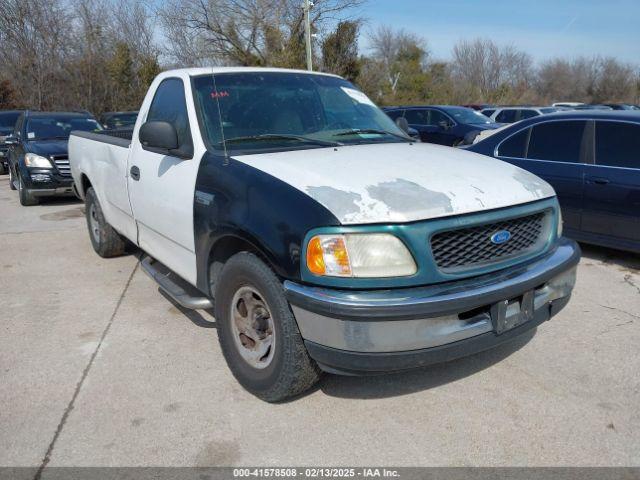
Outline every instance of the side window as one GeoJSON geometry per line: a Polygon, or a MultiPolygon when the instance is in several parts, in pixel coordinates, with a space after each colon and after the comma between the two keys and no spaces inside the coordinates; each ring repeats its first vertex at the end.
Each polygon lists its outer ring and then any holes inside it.
{"type": "Polygon", "coordinates": [[[429,125],[436,126],[438,126],[440,122],[445,121],[448,123],[452,123],[450,119],[444,114],[443,113],[436,110],[431,110],[430,113],[429,121],[429,125]]]}
{"type": "Polygon", "coordinates": [[[501,157],[522,158],[526,158],[526,149],[528,137],[530,129],[526,129],[509,138],[500,145],[498,149],[497,155],[501,157]]]}
{"type": "Polygon", "coordinates": [[[498,114],[495,119],[495,122],[500,123],[514,123],[516,120],[517,110],[504,110],[499,113],[498,114]]]}
{"type": "Polygon", "coordinates": [[[640,125],[620,122],[597,122],[595,134],[596,156],[595,160],[597,165],[602,165],[640,169],[640,125]]]}
{"type": "Polygon", "coordinates": [[[539,124],[532,127],[527,157],[532,159],[579,163],[582,140],[586,122],[582,121],[571,121],[557,122],[553,121],[539,124]]]}
{"type": "Polygon", "coordinates": [[[177,132],[180,147],[192,147],[192,141],[188,116],[185,98],[185,92],[182,80],[175,78],[164,79],[159,86],[155,94],[147,116],[147,121],[165,121],[173,124],[177,132]]]}
{"type": "Polygon", "coordinates": [[[422,125],[429,125],[428,110],[407,110],[405,113],[405,117],[409,124],[422,125]]]}
{"type": "Polygon", "coordinates": [[[521,110],[520,113],[520,120],[535,117],[540,115],[534,110],[527,109],[525,110],[521,110]]]}
{"type": "Polygon", "coordinates": [[[395,110],[393,111],[387,111],[385,112],[391,119],[395,121],[398,118],[402,116],[403,112],[403,110],[395,110]]]}
{"type": "Polygon", "coordinates": [[[482,114],[488,117],[491,117],[495,111],[495,109],[486,109],[481,111],[482,114]]]}

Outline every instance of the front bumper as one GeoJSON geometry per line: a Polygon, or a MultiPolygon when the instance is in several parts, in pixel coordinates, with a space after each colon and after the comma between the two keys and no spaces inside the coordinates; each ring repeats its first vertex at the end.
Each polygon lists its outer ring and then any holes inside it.
{"type": "Polygon", "coordinates": [[[541,258],[497,272],[465,280],[422,287],[387,290],[352,291],[310,287],[285,280],[284,288],[310,356],[325,370],[337,373],[361,374],[408,369],[454,359],[494,347],[534,328],[557,313],[567,304],[574,286],[576,268],[581,251],[575,242],[561,237],[555,247],[541,258]]]}
{"type": "Polygon", "coordinates": [[[23,176],[25,185],[33,196],[60,196],[75,195],[73,188],[74,183],[72,177],[60,174],[54,170],[50,169],[44,169],[32,168],[27,170],[23,176]]]}

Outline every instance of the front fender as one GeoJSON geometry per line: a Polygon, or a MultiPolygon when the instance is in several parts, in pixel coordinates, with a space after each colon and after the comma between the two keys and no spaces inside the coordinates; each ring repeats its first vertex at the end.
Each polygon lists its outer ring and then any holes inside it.
{"type": "Polygon", "coordinates": [[[322,205],[305,193],[269,174],[238,161],[208,152],[201,161],[194,194],[194,234],[197,270],[197,287],[204,292],[208,290],[207,280],[210,254],[216,242],[223,238],[235,237],[250,244],[269,261],[276,274],[285,279],[300,280],[300,262],[301,246],[307,231],[322,226],[340,225],[338,219],[322,205]]]}

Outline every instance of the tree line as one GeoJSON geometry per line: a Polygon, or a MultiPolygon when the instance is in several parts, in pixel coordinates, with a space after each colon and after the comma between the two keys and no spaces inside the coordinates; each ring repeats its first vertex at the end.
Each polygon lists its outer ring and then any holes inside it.
{"type": "MultiPolygon", "coordinates": [[[[300,0],[167,0],[161,3],[144,0],[0,0],[0,41],[2,56],[0,75],[0,108],[80,109],[99,114],[105,111],[137,109],[152,79],[163,69],[207,65],[231,65],[306,68],[303,13],[300,0]]],[[[456,104],[479,103],[514,104],[547,104],[554,101],[609,102],[640,103],[640,75],[637,67],[609,57],[556,58],[537,64],[529,54],[513,46],[500,46],[489,39],[463,40],[452,46],[450,60],[444,61],[432,58],[425,37],[384,26],[371,31],[357,15],[366,0],[316,0],[311,11],[311,22],[314,41],[313,61],[316,69],[341,75],[354,82],[379,104],[456,104]],[[359,49],[359,39],[367,37],[368,51],[359,49]]]]}

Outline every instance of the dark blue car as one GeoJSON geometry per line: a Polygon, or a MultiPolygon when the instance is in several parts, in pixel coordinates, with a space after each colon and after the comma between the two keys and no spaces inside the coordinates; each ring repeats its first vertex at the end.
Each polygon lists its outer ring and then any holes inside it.
{"type": "Polygon", "coordinates": [[[493,122],[486,116],[470,108],[454,106],[397,106],[383,108],[389,117],[396,121],[402,116],[406,119],[410,127],[418,131],[421,141],[425,142],[451,146],[455,146],[471,142],[480,131],[497,128],[503,125],[493,122]]]}
{"type": "Polygon", "coordinates": [[[581,241],[640,253],[640,111],[584,111],[551,114],[522,121],[496,133],[484,140],[466,148],[471,151],[491,156],[519,166],[541,177],[550,183],[556,191],[562,208],[566,235],[581,241]]]}

